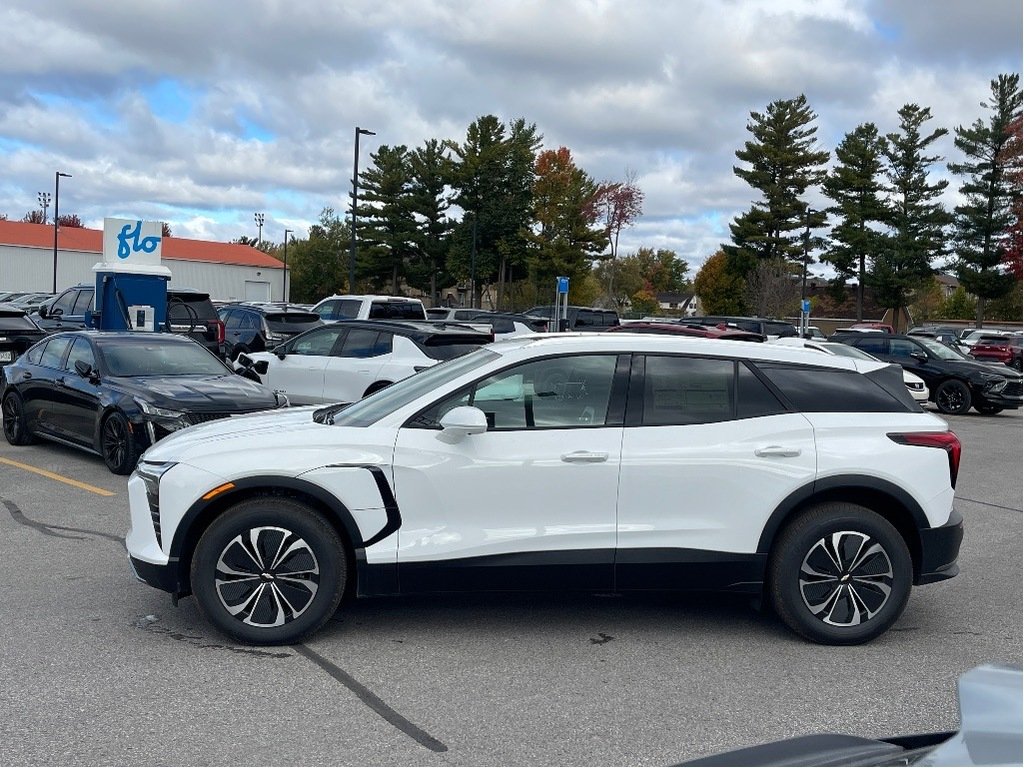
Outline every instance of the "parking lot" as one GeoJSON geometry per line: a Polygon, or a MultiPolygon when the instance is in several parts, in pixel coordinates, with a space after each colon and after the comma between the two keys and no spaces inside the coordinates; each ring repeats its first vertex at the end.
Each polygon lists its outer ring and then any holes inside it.
{"type": "Polygon", "coordinates": [[[955,681],[962,672],[983,662],[1022,663],[1022,416],[1013,410],[989,418],[973,414],[947,419],[965,446],[956,495],[966,523],[958,578],[914,590],[906,611],[893,630],[865,647],[826,647],[803,642],[773,617],[735,596],[494,596],[376,599],[344,606],[328,626],[303,645],[252,649],[229,643],[201,619],[191,598],[173,608],[167,595],[134,581],[122,543],[129,519],[124,479],[110,474],[99,458],[48,443],[17,449],[0,440],[0,643],[0,764],[667,764],[766,740],[824,731],[874,737],[956,728],[955,681]]]}

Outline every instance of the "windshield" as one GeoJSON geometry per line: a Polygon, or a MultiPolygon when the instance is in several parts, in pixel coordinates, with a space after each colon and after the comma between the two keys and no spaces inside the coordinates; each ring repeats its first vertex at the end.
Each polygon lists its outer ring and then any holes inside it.
{"type": "Polygon", "coordinates": [[[822,343],[821,347],[827,351],[839,356],[868,360],[873,361],[879,361],[877,358],[857,348],[841,343],[822,343]]]}
{"type": "Polygon", "coordinates": [[[958,351],[942,343],[926,337],[915,337],[918,342],[928,350],[931,355],[941,360],[972,360],[958,351]]]}
{"type": "Polygon", "coordinates": [[[334,425],[364,427],[369,426],[387,415],[411,403],[430,392],[441,389],[450,382],[498,358],[498,354],[486,349],[478,349],[470,354],[439,364],[398,382],[349,406],[334,416],[333,421],[334,425]]]}
{"type": "Polygon", "coordinates": [[[108,375],[132,377],[137,376],[205,376],[231,374],[230,370],[202,346],[192,343],[177,343],[139,342],[133,341],[128,343],[101,343],[99,347],[108,375]]]}

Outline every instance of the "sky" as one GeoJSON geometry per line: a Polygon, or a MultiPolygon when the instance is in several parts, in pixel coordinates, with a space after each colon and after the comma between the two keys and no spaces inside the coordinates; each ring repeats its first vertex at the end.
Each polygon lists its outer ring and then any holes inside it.
{"type": "MultiPolygon", "coordinates": [[[[985,116],[990,81],[1001,73],[1022,71],[1022,5],[1020,0],[584,0],[217,0],[4,0],[0,12],[0,211],[13,220],[38,207],[38,192],[53,192],[55,171],[72,174],[61,182],[60,209],[99,229],[105,216],[167,221],[176,236],[225,241],[258,234],[253,213],[264,213],[263,239],[281,242],[286,227],[302,238],[325,206],[344,211],[350,198],[355,126],[377,132],[360,140],[360,168],[381,144],[417,147],[430,139],[464,140],[468,125],[483,114],[535,123],[547,150],[568,147],[578,165],[597,181],[621,181],[632,175],[645,195],[643,216],[620,237],[620,255],[645,247],[672,249],[695,270],[729,238],[728,223],[758,196],[733,173],[751,111],[763,112],[770,102],[805,94],[817,117],[819,147],[832,151],[857,124],[872,121],[884,132],[897,130],[897,109],[909,102],[932,108],[931,127],[951,130],[936,147],[943,158],[957,160],[951,131],[985,116]]],[[[948,177],[944,163],[934,167],[935,178],[948,177]]],[[[945,201],[956,204],[955,178],[945,201]]]]}

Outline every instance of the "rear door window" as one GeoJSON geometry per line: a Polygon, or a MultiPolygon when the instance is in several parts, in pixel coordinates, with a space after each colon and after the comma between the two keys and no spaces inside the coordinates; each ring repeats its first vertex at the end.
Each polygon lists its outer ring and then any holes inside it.
{"type": "Polygon", "coordinates": [[[337,356],[349,358],[369,358],[375,356],[379,332],[361,328],[351,328],[348,332],[337,356]]]}
{"type": "Polygon", "coordinates": [[[403,319],[420,320],[425,319],[425,313],[422,304],[417,302],[381,301],[372,302],[369,313],[369,319],[403,319]]]}
{"type": "Polygon", "coordinates": [[[734,361],[726,360],[647,355],[645,365],[642,426],[654,426],[700,424],[734,419],[734,361]]]}
{"type": "Polygon", "coordinates": [[[94,294],[94,289],[89,289],[80,291],[76,299],[72,312],[74,316],[83,315],[88,310],[92,309],[94,294]]]}
{"type": "Polygon", "coordinates": [[[863,334],[863,338],[859,337],[853,340],[854,345],[858,348],[874,356],[889,355],[889,339],[872,334],[863,334]]]}

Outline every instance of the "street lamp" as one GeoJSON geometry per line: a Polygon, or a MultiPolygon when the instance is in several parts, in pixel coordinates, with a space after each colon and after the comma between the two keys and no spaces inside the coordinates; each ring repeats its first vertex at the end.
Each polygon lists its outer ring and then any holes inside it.
{"type": "Polygon", "coordinates": [[[806,331],[806,319],[808,314],[803,311],[803,303],[806,299],[807,294],[806,290],[810,237],[811,215],[817,212],[808,206],[805,210],[805,227],[803,249],[801,299],[801,322],[800,335],[802,339],[806,331]]]}
{"type": "Polygon", "coordinates": [[[57,294],[57,266],[59,218],[59,181],[61,177],[70,178],[72,175],[57,171],[55,173],[55,184],[54,205],[55,213],[53,222],[54,230],[53,261],[53,274],[52,293],[57,294]]]}
{"type": "Polygon", "coordinates": [[[293,231],[289,229],[284,229],[284,241],[283,264],[284,268],[283,293],[284,302],[287,303],[288,299],[288,285],[287,262],[287,257],[288,237],[293,231]]]}
{"type": "Polygon", "coordinates": [[[254,219],[256,224],[258,228],[258,243],[257,247],[260,247],[262,243],[262,230],[264,223],[265,218],[263,213],[254,213],[254,219]]]}
{"type": "Polygon", "coordinates": [[[44,218],[42,223],[44,226],[47,222],[47,210],[52,199],[52,195],[48,192],[38,192],[37,197],[39,204],[42,209],[44,218]]]}
{"type": "Polygon", "coordinates": [[[349,267],[349,293],[354,293],[356,252],[356,229],[358,181],[358,168],[360,135],[376,135],[376,133],[356,126],[355,131],[354,164],[354,169],[352,183],[351,235],[349,267]]]}

